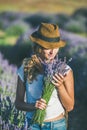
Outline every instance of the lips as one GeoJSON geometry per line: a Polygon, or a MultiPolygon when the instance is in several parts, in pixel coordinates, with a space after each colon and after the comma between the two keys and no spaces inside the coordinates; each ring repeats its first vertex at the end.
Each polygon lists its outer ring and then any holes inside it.
{"type": "Polygon", "coordinates": [[[50,54],[47,56],[52,57],[53,57],[53,54],[50,54]]]}

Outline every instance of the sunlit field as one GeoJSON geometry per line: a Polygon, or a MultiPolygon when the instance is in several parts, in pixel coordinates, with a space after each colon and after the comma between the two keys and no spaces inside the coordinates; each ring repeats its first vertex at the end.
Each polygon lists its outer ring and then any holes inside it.
{"type": "Polygon", "coordinates": [[[77,9],[83,7],[87,7],[87,0],[43,0],[45,1],[39,0],[7,0],[9,1],[5,0],[0,0],[0,11],[14,11],[18,12],[16,11],[23,12],[35,13],[38,12],[53,13],[65,13],[70,14],[77,9]]]}
{"type": "Polygon", "coordinates": [[[36,29],[41,22],[53,23],[58,24],[60,30],[61,38],[62,39],[67,42],[66,43],[66,47],[59,50],[59,56],[62,60],[65,56],[68,61],[71,57],[73,59],[72,60],[69,64],[73,71],[75,83],[75,103],[74,110],[69,113],[69,125],[68,123],[69,129],[67,130],[87,130],[87,95],[87,40],[87,0],[0,0],[0,109],[0,130],[23,130],[24,120],[25,116],[25,112],[18,111],[15,107],[14,103],[15,101],[17,82],[17,71],[18,67],[22,64],[22,62],[25,57],[29,57],[32,53],[32,51],[31,47],[32,43],[29,39],[30,34],[36,29]]]}

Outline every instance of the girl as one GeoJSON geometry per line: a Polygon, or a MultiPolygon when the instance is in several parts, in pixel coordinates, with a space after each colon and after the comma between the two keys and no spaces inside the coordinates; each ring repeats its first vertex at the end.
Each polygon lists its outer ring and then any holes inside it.
{"type": "Polygon", "coordinates": [[[45,23],[41,23],[37,31],[34,32],[30,37],[30,38],[35,45],[34,46],[34,55],[32,55],[30,59],[24,60],[24,62],[18,70],[18,81],[17,85],[16,98],[15,105],[17,109],[21,110],[26,111],[25,124],[24,128],[28,130],[66,130],[67,128],[66,126],[65,111],[69,111],[73,110],[74,104],[74,86],[73,73],[71,68],[67,65],[66,66],[64,75],[63,75],[59,73],[55,73],[52,78],[52,83],[55,87],[55,89],[53,91],[49,101],[47,105],[46,101],[42,98],[41,98],[43,87],[43,83],[44,73],[43,64],[47,64],[49,68],[49,65],[52,65],[59,59],[57,58],[58,54],[59,48],[65,46],[65,42],[61,40],[60,39],[60,35],[59,30],[57,25],[53,24],[45,23]],[[46,110],[46,114],[43,122],[42,125],[38,124],[39,123],[32,124],[31,121],[35,112],[37,109],[46,110]],[[26,103],[24,100],[25,92],[26,94],[26,103]],[[27,77],[26,75],[27,73],[27,77]]]}

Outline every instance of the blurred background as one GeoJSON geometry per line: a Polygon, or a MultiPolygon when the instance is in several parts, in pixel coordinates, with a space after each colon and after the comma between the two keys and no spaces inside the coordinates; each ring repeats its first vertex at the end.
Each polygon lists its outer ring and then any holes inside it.
{"type": "Polygon", "coordinates": [[[25,113],[20,111],[16,110],[14,104],[16,87],[17,85],[17,75],[16,73],[18,68],[21,64],[24,58],[26,57],[30,57],[31,53],[31,42],[29,39],[30,34],[37,29],[38,25],[42,22],[53,23],[58,24],[59,28],[60,28],[61,38],[66,41],[67,45],[66,47],[60,50],[60,52],[59,57],[63,58],[66,56],[67,60],[70,58],[74,59],[69,63],[69,64],[73,70],[74,74],[75,84],[75,105],[74,110],[69,113],[69,130],[87,130],[87,0],[43,0],[45,1],[39,0],[0,0],[0,130],[22,130],[22,129],[24,118],[25,113]]]}

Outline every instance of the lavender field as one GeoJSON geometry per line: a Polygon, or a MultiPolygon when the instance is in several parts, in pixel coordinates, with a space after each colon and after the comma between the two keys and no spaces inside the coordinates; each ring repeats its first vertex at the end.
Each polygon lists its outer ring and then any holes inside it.
{"type": "Polygon", "coordinates": [[[65,48],[61,49],[59,53],[59,57],[63,58],[65,55],[67,59],[72,58],[72,60],[69,64],[73,70],[75,82],[75,105],[74,110],[69,113],[69,130],[87,130],[87,122],[86,124],[87,118],[87,93],[86,95],[87,87],[87,28],[86,30],[87,24],[87,20],[86,22],[87,14],[87,10],[85,9],[80,9],[82,10],[78,10],[70,16],[62,14],[49,15],[37,13],[38,14],[25,14],[20,13],[4,12],[0,13],[0,130],[23,130],[23,125],[25,113],[17,110],[14,105],[17,82],[17,73],[16,73],[19,66],[21,65],[23,58],[28,57],[31,55],[31,44],[32,44],[29,40],[29,35],[37,28],[41,21],[42,22],[53,22],[59,25],[60,28],[61,38],[66,41],[67,45],[65,48]]]}
{"type": "Polygon", "coordinates": [[[17,73],[16,75],[17,67],[14,65],[10,65],[8,60],[4,59],[2,54],[0,52],[0,130],[11,130],[15,129],[16,130],[20,130],[16,128],[18,128],[18,125],[20,128],[23,124],[24,117],[24,113],[20,111],[16,110],[14,105],[15,97],[17,82],[17,73]]]}

